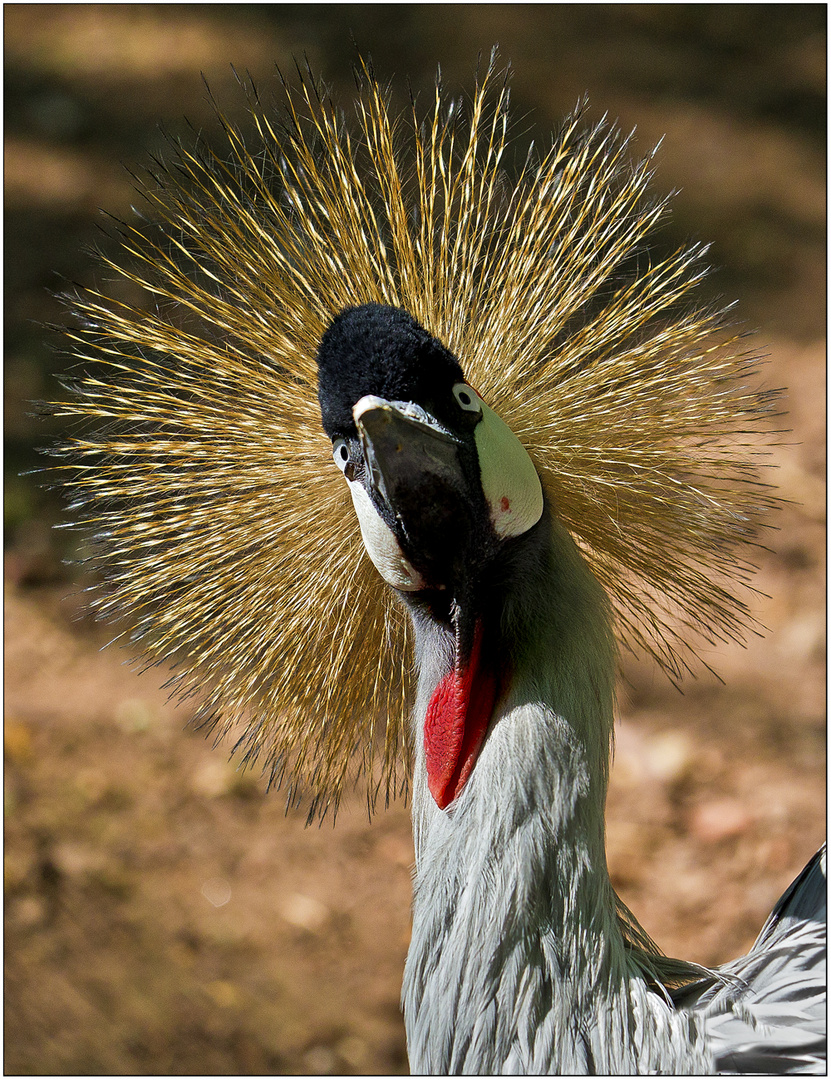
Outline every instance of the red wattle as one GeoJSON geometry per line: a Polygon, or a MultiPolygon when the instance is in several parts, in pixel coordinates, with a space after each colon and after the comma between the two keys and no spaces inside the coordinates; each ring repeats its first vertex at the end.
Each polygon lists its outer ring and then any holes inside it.
{"type": "Polygon", "coordinates": [[[472,771],[490,721],[497,694],[497,677],[480,666],[481,628],[477,627],[470,658],[465,667],[455,666],[438,684],[429,703],[424,725],[424,741],[429,789],[440,809],[444,809],[458,796],[472,771]]]}

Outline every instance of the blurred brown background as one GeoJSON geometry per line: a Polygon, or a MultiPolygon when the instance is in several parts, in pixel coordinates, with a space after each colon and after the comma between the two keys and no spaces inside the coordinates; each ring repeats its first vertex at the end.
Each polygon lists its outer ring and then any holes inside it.
{"type": "Polygon", "coordinates": [[[58,498],[24,473],[58,429],[30,417],[29,401],[59,394],[60,338],[42,326],[61,317],[53,292],[66,281],[91,282],[98,271],[84,248],[101,241],[99,210],[129,216],[133,189],[125,169],[164,147],[159,126],[187,136],[183,117],[209,132],[214,126],[201,72],[228,114],[244,122],[243,103],[228,65],[265,82],[305,55],[348,105],[356,43],[405,104],[408,85],[428,91],[440,62],[446,87],[460,93],[471,88],[478,55],[496,43],[512,66],[517,137],[542,139],[587,91],[596,117],[607,111],[637,133],[644,152],[663,135],[657,189],[679,189],[669,239],[712,239],[713,293],[740,300],[739,311],[769,345],[768,384],[788,385],[793,438],[775,454],[782,494],[791,501],[759,562],[764,639],[706,656],[727,682],[702,677],[680,695],[647,665],[628,665],[609,811],[609,858],[616,888],[666,952],[716,964],[747,948],[777,896],[821,841],[825,824],[824,651],[825,5],[5,5],[6,207],[6,920],[5,1071],[9,1073],[119,1073],[406,1072],[398,993],[408,939],[411,847],[407,809],[397,805],[368,825],[360,802],[344,807],[335,828],[308,829],[254,776],[242,775],[199,734],[184,729],[189,710],[168,705],[155,671],[136,677],[117,650],[98,652],[107,635],[78,616],[81,598],[73,594],[72,535],[50,529],[59,516],[58,498]]]}

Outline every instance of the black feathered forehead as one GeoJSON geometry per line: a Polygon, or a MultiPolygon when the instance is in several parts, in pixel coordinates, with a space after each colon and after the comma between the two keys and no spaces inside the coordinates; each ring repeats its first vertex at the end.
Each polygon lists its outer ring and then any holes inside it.
{"type": "Polygon", "coordinates": [[[464,380],[462,369],[453,354],[434,338],[404,309],[373,303],[346,309],[336,316],[322,337],[317,356],[319,383],[318,394],[324,428],[328,436],[355,434],[352,408],[359,399],[370,393],[386,399],[427,403],[456,383],[464,380]]]}

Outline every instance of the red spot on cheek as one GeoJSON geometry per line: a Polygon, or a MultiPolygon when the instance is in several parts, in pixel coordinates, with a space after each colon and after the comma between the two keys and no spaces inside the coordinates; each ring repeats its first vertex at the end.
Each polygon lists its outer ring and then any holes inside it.
{"type": "Polygon", "coordinates": [[[424,740],[429,789],[440,809],[445,809],[458,795],[471,774],[489,725],[497,695],[498,683],[496,676],[480,666],[481,631],[477,628],[472,655],[465,668],[454,667],[438,684],[429,703],[424,725],[424,740]]]}
{"type": "Polygon", "coordinates": [[[510,503],[507,497],[503,496],[501,499],[500,505],[502,512],[507,512],[510,508],[510,503]]]}

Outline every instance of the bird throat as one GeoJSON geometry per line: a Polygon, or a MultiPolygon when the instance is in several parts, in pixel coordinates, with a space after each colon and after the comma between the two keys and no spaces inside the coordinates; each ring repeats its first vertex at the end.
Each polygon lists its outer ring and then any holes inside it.
{"type": "Polygon", "coordinates": [[[486,734],[498,695],[499,679],[488,664],[482,664],[482,624],[477,621],[474,628],[472,645],[468,650],[462,645],[460,621],[455,620],[456,645],[453,668],[439,681],[430,699],[424,723],[424,745],[429,790],[440,809],[446,809],[458,796],[471,774],[486,734]]]}

